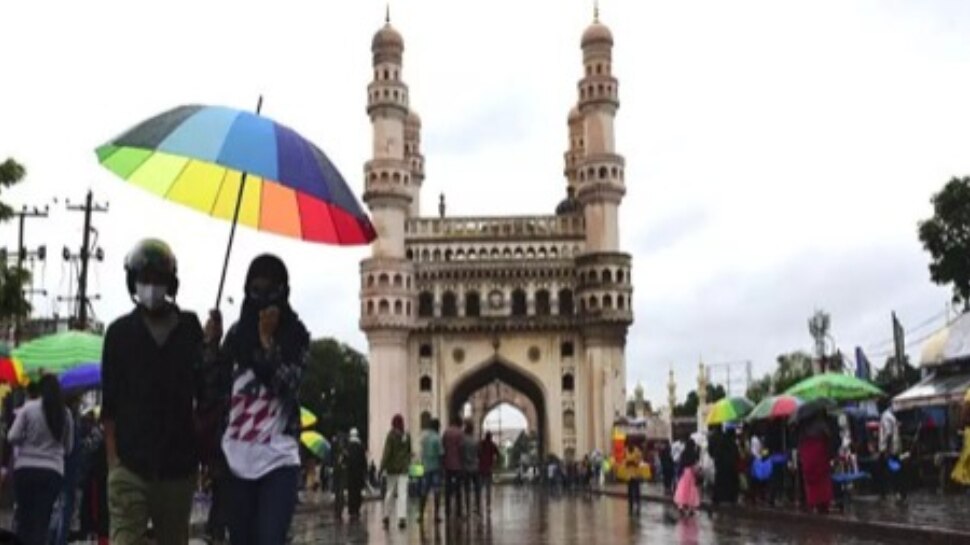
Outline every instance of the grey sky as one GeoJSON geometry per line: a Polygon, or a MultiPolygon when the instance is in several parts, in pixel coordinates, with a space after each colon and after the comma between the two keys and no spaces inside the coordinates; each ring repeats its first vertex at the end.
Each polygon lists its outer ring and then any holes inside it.
{"type": "MultiPolygon", "coordinates": [[[[758,374],[770,370],[775,354],[811,346],[805,321],[816,306],[832,311],[834,335],[843,349],[875,344],[888,336],[891,309],[911,326],[942,311],[948,292],[929,283],[925,256],[915,238],[916,220],[929,214],[928,198],[951,176],[970,172],[970,4],[959,1],[675,1],[602,0],[602,17],[616,35],[615,68],[621,87],[617,145],[627,159],[628,195],[622,210],[622,241],[634,255],[636,320],[627,345],[629,386],[641,380],[655,404],[665,399],[666,372],[673,363],[683,395],[694,379],[698,357],[710,362],[751,359],[758,374]]],[[[211,305],[228,226],[130,188],[96,165],[93,148],[141,119],[178,104],[196,102],[251,108],[263,92],[265,114],[297,129],[324,148],[359,193],[371,132],[364,110],[371,36],[382,23],[384,2],[193,2],[174,0],[150,9],[124,2],[6,2],[0,8],[5,81],[0,86],[0,158],[13,155],[31,171],[27,183],[4,197],[15,203],[39,203],[54,197],[80,199],[87,187],[112,204],[112,212],[96,219],[108,257],[94,281],[104,296],[96,310],[107,320],[128,308],[120,267],[125,251],[139,238],[155,234],[170,241],[182,260],[183,305],[203,312],[211,305]]],[[[423,118],[427,176],[423,213],[434,214],[438,192],[447,193],[450,214],[550,213],[563,194],[562,156],[566,143],[566,113],[576,99],[575,84],[581,73],[579,37],[591,18],[591,2],[578,0],[488,1],[413,0],[393,2],[393,20],[406,42],[404,77],[412,89],[412,104],[423,118]]],[[[316,335],[333,335],[362,350],[367,346],[357,327],[357,262],[368,250],[313,246],[243,229],[228,285],[237,294],[246,261],[259,251],[275,250],[292,265],[295,303],[316,335]]],[[[64,212],[60,204],[49,221],[30,224],[27,242],[78,246],[81,217],[64,212]]],[[[65,287],[59,258],[37,274],[53,292],[65,287]]],[[[0,230],[3,243],[14,244],[15,227],[0,230]]],[[[38,299],[39,310],[49,311],[52,304],[38,299]]]]}

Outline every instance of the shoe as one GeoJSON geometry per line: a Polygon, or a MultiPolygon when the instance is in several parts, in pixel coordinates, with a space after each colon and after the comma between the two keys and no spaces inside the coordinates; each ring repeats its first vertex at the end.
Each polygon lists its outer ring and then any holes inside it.
{"type": "Polygon", "coordinates": [[[405,529],[406,527],[406,520],[404,519],[400,519],[398,523],[398,528],[401,529],[405,529]]]}

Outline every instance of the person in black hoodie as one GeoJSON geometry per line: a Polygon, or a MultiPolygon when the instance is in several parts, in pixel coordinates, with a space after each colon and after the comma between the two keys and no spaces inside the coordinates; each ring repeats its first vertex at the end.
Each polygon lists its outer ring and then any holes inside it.
{"type": "MultiPolygon", "coordinates": [[[[285,264],[276,256],[265,254],[253,259],[246,277],[244,302],[239,320],[229,331],[220,349],[207,351],[216,358],[216,367],[232,369],[232,387],[228,423],[222,438],[222,448],[231,475],[228,487],[230,542],[234,545],[246,544],[285,543],[296,505],[300,476],[300,410],[298,395],[309,352],[309,333],[289,303],[289,276],[285,264]]],[[[206,328],[209,343],[222,336],[221,316],[213,310],[206,328]]]]}

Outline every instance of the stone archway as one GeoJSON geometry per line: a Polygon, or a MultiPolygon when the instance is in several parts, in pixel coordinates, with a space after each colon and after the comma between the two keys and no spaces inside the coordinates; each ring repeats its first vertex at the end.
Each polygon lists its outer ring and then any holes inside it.
{"type": "Polygon", "coordinates": [[[547,410],[545,396],[541,387],[536,381],[509,363],[497,358],[492,358],[489,362],[460,379],[452,388],[447,397],[448,415],[454,415],[461,414],[463,406],[475,393],[496,382],[500,382],[508,386],[525,396],[535,409],[536,419],[535,423],[540,457],[545,455],[547,443],[547,410]]]}

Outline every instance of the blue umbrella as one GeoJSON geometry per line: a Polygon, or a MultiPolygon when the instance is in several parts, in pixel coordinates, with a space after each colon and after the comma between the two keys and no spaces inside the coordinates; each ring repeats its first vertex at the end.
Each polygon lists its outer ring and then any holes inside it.
{"type": "Polygon", "coordinates": [[[67,390],[82,390],[100,387],[101,383],[101,368],[100,363],[88,363],[74,368],[63,373],[60,377],[60,381],[62,389],[67,390]]]}

